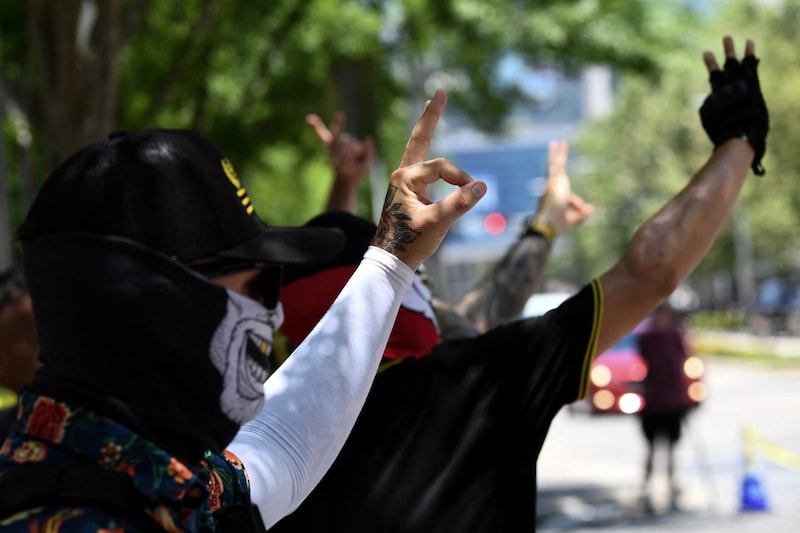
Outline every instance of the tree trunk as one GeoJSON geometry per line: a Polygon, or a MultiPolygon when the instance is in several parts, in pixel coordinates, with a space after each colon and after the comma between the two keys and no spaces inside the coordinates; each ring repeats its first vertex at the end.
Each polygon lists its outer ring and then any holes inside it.
{"type": "Polygon", "coordinates": [[[61,0],[56,4],[49,0],[28,0],[29,46],[34,88],[31,106],[35,122],[41,125],[44,151],[43,172],[49,173],[68,156],[86,144],[103,139],[112,130],[116,114],[119,77],[117,57],[122,44],[122,0],[61,0]]]}

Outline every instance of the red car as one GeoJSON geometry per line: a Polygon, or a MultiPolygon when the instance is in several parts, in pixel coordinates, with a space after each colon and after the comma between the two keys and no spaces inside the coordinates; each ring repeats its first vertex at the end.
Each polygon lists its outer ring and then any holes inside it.
{"type": "Polygon", "coordinates": [[[635,333],[629,333],[614,345],[595,359],[592,365],[590,377],[590,387],[587,400],[591,413],[617,413],[632,414],[640,411],[644,407],[643,386],[643,381],[647,373],[647,365],[638,352],[635,333]]]}
{"type": "MultiPolygon", "coordinates": [[[[590,376],[590,388],[587,398],[589,412],[596,414],[615,413],[622,414],[635,414],[644,408],[643,381],[647,374],[647,363],[639,353],[637,345],[637,333],[647,326],[647,320],[638,326],[635,330],[624,337],[613,346],[598,356],[593,363],[590,376]]],[[[684,363],[683,374],[687,404],[695,406],[705,399],[707,391],[702,379],[704,371],[704,365],[701,359],[692,355],[684,363]]]]}
{"type": "MultiPolygon", "coordinates": [[[[596,358],[593,362],[590,377],[590,388],[586,400],[569,405],[571,410],[580,411],[586,410],[594,414],[635,414],[644,408],[643,381],[647,374],[647,364],[638,351],[637,334],[648,327],[649,319],[646,319],[630,333],[596,358]]],[[[688,358],[684,364],[684,381],[688,405],[697,405],[705,399],[707,391],[703,382],[704,364],[700,358],[693,356],[688,358]]],[[[523,317],[539,316],[556,307],[569,297],[571,293],[539,293],[532,296],[528,301],[522,314],[523,317]]]]}

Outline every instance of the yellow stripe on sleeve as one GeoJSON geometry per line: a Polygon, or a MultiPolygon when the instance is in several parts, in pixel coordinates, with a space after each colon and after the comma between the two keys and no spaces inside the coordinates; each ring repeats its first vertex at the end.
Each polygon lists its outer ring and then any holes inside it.
{"type": "Polygon", "coordinates": [[[590,382],[591,367],[592,363],[596,356],[596,351],[603,306],[603,291],[601,281],[597,278],[591,281],[594,300],[593,319],[592,328],[584,357],[578,394],[578,400],[584,399],[588,395],[590,382]]]}

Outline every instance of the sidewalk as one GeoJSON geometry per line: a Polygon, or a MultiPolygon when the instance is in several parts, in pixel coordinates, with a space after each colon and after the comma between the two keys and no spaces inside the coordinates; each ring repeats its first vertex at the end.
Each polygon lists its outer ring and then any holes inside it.
{"type": "MultiPolygon", "coordinates": [[[[751,424],[761,434],[796,455],[800,448],[800,358],[787,367],[772,360],[767,364],[741,357],[707,357],[709,398],[688,420],[676,457],[682,491],[676,511],[670,511],[662,456],[653,487],[654,514],[646,512],[639,500],[643,454],[641,431],[636,420],[626,415],[588,416],[563,410],[554,420],[538,462],[539,491],[537,508],[539,533],[567,532],[582,533],[605,531],[665,533],[690,532],[760,533],[766,531],[779,533],[800,531],[800,467],[789,467],[773,462],[761,448],[757,451],[754,470],[766,495],[767,509],[743,511],[744,449],[743,428],[751,424]]],[[[725,342],[751,342],[741,336],[725,336],[725,342]]],[[[780,345],[800,345],[796,338],[780,345]]],[[[798,353],[787,348],[786,354],[798,353]]]]}
{"type": "Polygon", "coordinates": [[[595,533],[603,530],[615,532],[668,533],[682,532],[701,533],[717,533],[721,531],[728,533],[794,533],[798,531],[796,518],[777,515],[769,512],[723,513],[707,509],[690,509],[652,514],[635,513],[619,505],[619,500],[598,499],[595,495],[579,505],[573,504],[573,512],[563,512],[557,515],[540,515],[537,527],[537,533],[569,532],[574,533],[595,533]]]}
{"type": "Polygon", "coordinates": [[[692,340],[703,353],[712,353],[720,355],[740,355],[744,357],[747,353],[757,357],[766,355],[781,358],[791,359],[795,358],[800,359],[800,337],[788,336],[759,336],[748,332],[713,330],[692,333],[692,340]]]}

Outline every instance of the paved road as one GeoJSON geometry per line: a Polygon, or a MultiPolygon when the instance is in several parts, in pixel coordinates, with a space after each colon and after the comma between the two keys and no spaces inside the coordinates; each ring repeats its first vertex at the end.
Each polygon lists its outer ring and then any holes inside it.
{"type": "Polygon", "coordinates": [[[780,460],[796,460],[800,452],[800,365],[788,368],[741,362],[716,357],[706,359],[709,398],[689,419],[677,452],[677,471],[683,491],[678,512],[667,511],[666,481],[659,468],[663,463],[656,462],[656,514],[646,514],[639,508],[638,499],[645,447],[636,418],[625,416],[593,417],[563,410],[554,421],[538,463],[539,479],[539,532],[639,531],[656,532],[800,532],[800,465],[781,466],[765,457],[767,452],[757,454],[753,466],[758,484],[765,491],[768,510],[743,512],[741,489],[744,477],[743,428],[749,425],[761,435],[790,453],[780,460]]]}

